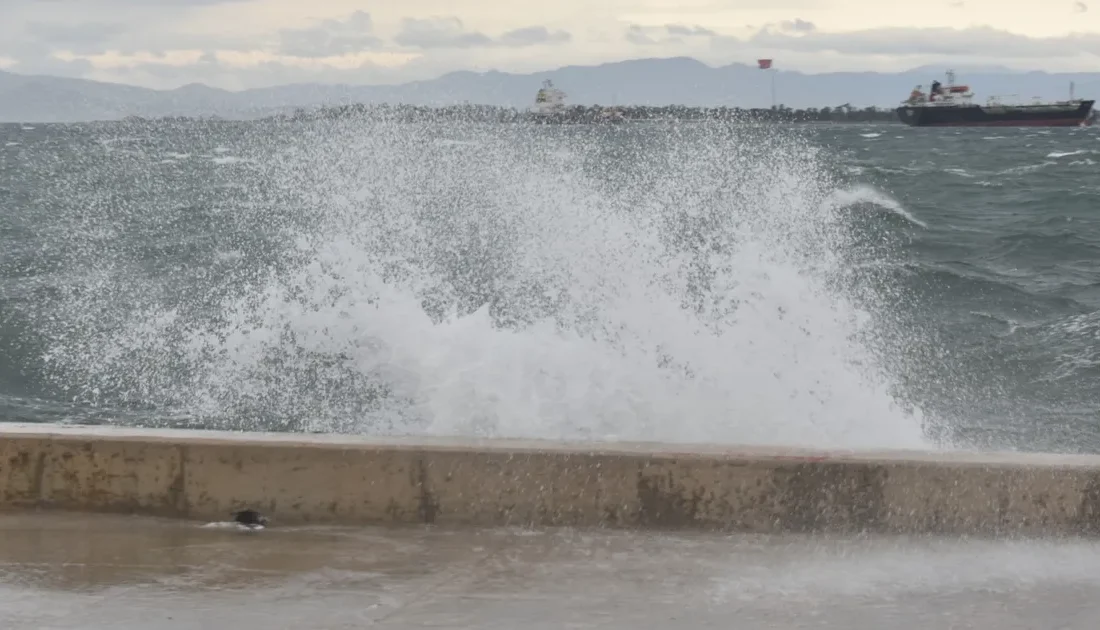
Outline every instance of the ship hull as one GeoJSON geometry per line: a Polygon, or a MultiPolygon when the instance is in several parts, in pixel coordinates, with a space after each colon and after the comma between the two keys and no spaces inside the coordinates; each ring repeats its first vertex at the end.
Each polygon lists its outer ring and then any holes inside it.
{"type": "Polygon", "coordinates": [[[1033,105],[995,106],[965,105],[912,107],[908,106],[897,107],[896,112],[899,120],[907,125],[921,127],[943,127],[962,126],[985,127],[999,126],[1016,127],[1070,127],[1088,124],[1094,100],[1088,100],[1072,105],[1053,104],[1033,105]]]}

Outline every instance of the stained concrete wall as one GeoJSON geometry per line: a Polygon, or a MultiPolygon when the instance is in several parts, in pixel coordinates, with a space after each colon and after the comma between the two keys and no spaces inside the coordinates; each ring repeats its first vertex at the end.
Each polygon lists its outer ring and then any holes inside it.
{"type": "Polygon", "coordinates": [[[1100,534],[1100,457],[1026,454],[808,452],[804,450],[704,446],[696,447],[635,444],[571,444],[502,440],[368,438],[0,425],[0,507],[143,513],[221,521],[233,510],[248,506],[265,511],[279,524],[310,522],[608,526],[765,532],[880,532],[978,534],[1100,534]]]}

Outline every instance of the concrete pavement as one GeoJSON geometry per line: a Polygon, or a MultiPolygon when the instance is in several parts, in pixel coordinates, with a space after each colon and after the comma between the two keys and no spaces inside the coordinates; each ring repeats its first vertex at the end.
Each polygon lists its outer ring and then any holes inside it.
{"type": "Polygon", "coordinates": [[[278,525],[253,533],[205,526],[200,522],[42,511],[0,514],[0,628],[7,630],[168,630],[226,628],[317,630],[364,628],[579,629],[736,628],[939,629],[956,628],[1093,630],[1100,616],[1100,543],[1090,540],[970,540],[927,537],[836,537],[793,535],[675,533],[565,529],[464,529],[423,526],[372,528],[278,525]]]}

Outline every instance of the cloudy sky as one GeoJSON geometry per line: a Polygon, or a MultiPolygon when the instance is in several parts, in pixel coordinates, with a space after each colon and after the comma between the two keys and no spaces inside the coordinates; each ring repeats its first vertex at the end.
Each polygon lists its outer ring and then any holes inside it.
{"type": "Polygon", "coordinates": [[[692,56],[714,66],[774,57],[777,68],[816,72],[839,70],[899,70],[926,64],[999,64],[1022,69],[1089,70],[1100,68],[1100,0],[769,0],[409,0],[0,0],[0,68],[15,72],[76,76],[166,89],[197,81],[232,90],[298,81],[389,83],[428,78],[456,69],[530,71],[643,57],[692,56]]]}

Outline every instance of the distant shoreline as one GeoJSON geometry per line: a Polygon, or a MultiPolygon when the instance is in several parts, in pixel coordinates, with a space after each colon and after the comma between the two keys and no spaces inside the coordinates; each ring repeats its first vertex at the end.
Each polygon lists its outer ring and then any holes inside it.
{"type": "Polygon", "coordinates": [[[606,106],[596,105],[572,105],[553,113],[539,113],[515,108],[483,105],[464,105],[435,107],[406,105],[370,104],[350,104],[335,106],[324,106],[312,109],[300,108],[291,113],[280,114],[263,118],[291,121],[334,120],[354,118],[379,118],[411,122],[452,121],[551,124],[611,124],[631,122],[659,122],[664,121],[687,122],[727,121],[734,122],[783,122],[787,123],[834,122],[900,122],[892,109],[867,108],[859,109],[814,108],[794,109],[781,106],[774,109],[752,109],[725,107],[651,106],[627,105],[606,106]]]}
{"type": "Polygon", "coordinates": [[[295,109],[291,111],[246,117],[188,115],[147,117],[130,115],[122,118],[50,123],[44,122],[12,122],[0,124],[80,124],[117,122],[132,123],[204,121],[209,122],[281,122],[285,123],[371,119],[410,123],[417,122],[447,122],[566,125],[614,124],[646,122],[725,122],[748,123],[837,124],[900,123],[893,109],[873,108],[814,108],[796,109],[780,106],[774,109],[719,107],[655,106],[621,105],[617,106],[573,105],[555,113],[541,114],[518,108],[482,105],[428,106],[377,104],[347,104],[295,109]]]}

